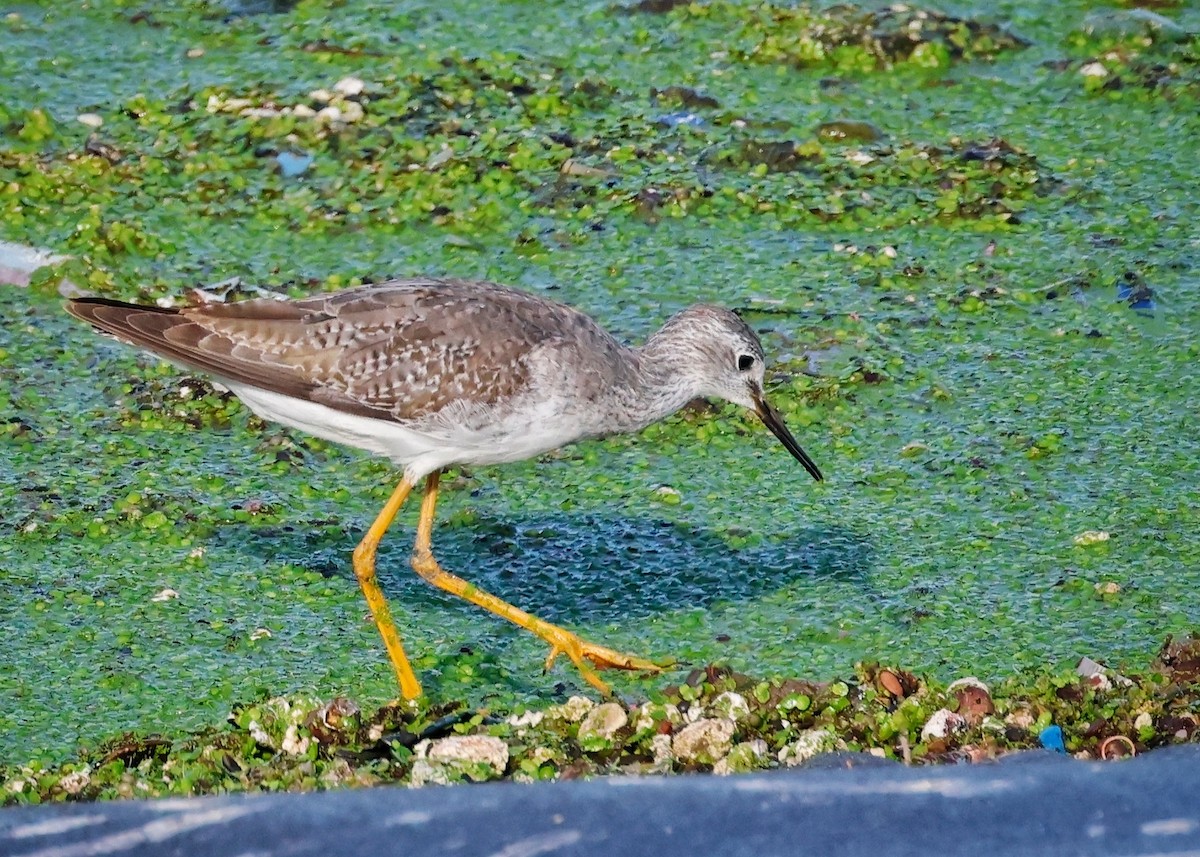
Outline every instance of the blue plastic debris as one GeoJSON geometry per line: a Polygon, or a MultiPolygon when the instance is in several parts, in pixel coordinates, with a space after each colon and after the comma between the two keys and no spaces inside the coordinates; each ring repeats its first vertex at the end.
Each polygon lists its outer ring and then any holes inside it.
{"type": "Polygon", "coordinates": [[[703,127],[706,123],[703,117],[691,112],[675,112],[661,115],[656,122],[661,125],[667,127],[687,126],[698,128],[703,127]]]}
{"type": "Polygon", "coordinates": [[[1039,741],[1045,749],[1060,753],[1066,753],[1063,731],[1058,725],[1053,725],[1044,729],[1039,735],[1039,741]]]}
{"type": "Polygon", "coordinates": [[[284,177],[293,177],[302,173],[310,166],[314,159],[312,155],[294,153],[286,151],[282,151],[277,154],[275,159],[279,165],[281,173],[284,177]]]}
{"type": "Polygon", "coordinates": [[[1153,291],[1136,272],[1125,272],[1123,277],[1116,282],[1117,300],[1126,301],[1133,310],[1141,312],[1151,312],[1157,307],[1153,297],[1153,291]]]}

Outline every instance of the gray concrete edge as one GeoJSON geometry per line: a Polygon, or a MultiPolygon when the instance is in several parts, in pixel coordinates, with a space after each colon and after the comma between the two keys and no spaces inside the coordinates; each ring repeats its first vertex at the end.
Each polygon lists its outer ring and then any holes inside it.
{"type": "Polygon", "coordinates": [[[833,769],[797,769],[736,776],[626,777],[527,785],[506,783],[413,789],[395,787],[302,794],[245,795],[10,808],[0,812],[0,855],[19,857],[82,857],[86,855],[336,855],[361,853],[511,857],[558,855],[652,854],[667,849],[679,854],[768,855],[1110,855],[1125,857],[1200,857],[1200,747],[1189,744],[1118,762],[1081,762],[1046,752],[1025,753],[999,763],[915,768],[898,766],[833,769]]]}

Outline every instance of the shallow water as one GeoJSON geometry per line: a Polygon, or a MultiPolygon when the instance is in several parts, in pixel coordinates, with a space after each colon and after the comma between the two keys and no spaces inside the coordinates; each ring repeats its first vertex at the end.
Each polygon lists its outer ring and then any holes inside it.
{"type": "MultiPolygon", "coordinates": [[[[14,7],[0,60],[0,236],[80,255],[72,277],[107,294],[150,299],[230,277],[300,293],[399,274],[438,272],[506,281],[583,307],[622,335],[639,340],[673,310],[699,299],[738,307],[764,335],[776,403],[829,480],[817,486],[750,416],[685,414],[635,437],[582,444],[536,462],[476,470],[447,481],[436,538],[445,566],[525,607],[616,647],[697,666],[716,659],[751,674],[830,678],[863,658],[986,678],[1090,657],[1143,664],[1166,635],[1198,625],[1200,438],[1195,429],[1200,292],[1197,288],[1196,44],[1113,45],[1076,33],[1088,4],[1006,4],[1002,13],[1033,45],[984,60],[862,71],[860,56],[803,68],[739,58],[738,50],[772,34],[769,20],[731,38],[726,26],[680,11],[664,16],[559,11],[521,2],[488,20],[452,5],[357,3],[227,19],[221,5],[197,2],[141,14],[121,3],[14,7]],[[328,134],[291,116],[253,120],[207,106],[246,96],[257,106],[303,104],[350,73],[367,82],[366,120],[328,134]],[[820,123],[843,117],[872,123],[887,135],[880,143],[812,146],[820,123]],[[650,89],[695,87],[720,105],[690,107],[706,124],[659,122],[678,107],[650,89]],[[796,143],[788,171],[745,161],[745,141],[796,143]],[[1108,50],[1125,85],[1093,91],[1082,69],[1108,50]],[[1135,312],[1117,297],[1129,271],[1154,291],[1154,313],[1135,312]],[[279,152],[314,158],[301,175],[279,173],[279,152]],[[609,175],[562,176],[567,156],[609,175]],[[94,139],[73,117],[86,110],[105,118],[94,139]],[[1076,545],[1085,531],[1109,532],[1107,542],[1076,545]]],[[[128,729],[178,731],[218,721],[235,701],[302,688],[381,701],[395,688],[349,567],[349,552],[392,488],[387,464],[264,425],[169,367],[91,334],[66,317],[48,288],[0,289],[0,516],[9,534],[0,544],[0,760],[64,756],[78,744],[128,729]]],[[[380,571],[418,670],[432,693],[499,705],[578,692],[583,683],[565,664],[543,676],[539,642],[427,587],[405,565],[414,512],[409,509],[385,544],[380,571]]],[[[618,692],[634,695],[667,679],[614,676],[618,692]]]]}

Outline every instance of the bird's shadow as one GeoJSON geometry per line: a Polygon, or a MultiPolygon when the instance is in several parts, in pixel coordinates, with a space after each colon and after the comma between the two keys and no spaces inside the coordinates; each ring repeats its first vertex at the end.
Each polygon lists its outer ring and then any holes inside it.
{"type": "MultiPolygon", "coordinates": [[[[480,516],[467,524],[438,526],[434,533],[434,551],[443,568],[551,622],[615,622],[648,617],[666,610],[712,607],[715,603],[749,600],[807,578],[854,580],[867,587],[871,552],[866,537],[838,527],[809,527],[776,534],[751,547],[736,548],[703,528],[652,518],[557,513],[541,515],[480,516]]],[[[285,561],[336,578],[354,581],[349,555],[361,535],[328,525],[306,530],[291,526],[258,528],[240,535],[238,548],[266,562],[285,561]]],[[[388,596],[410,604],[444,602],[447,597],[418,579],[409,567],[412,534],[396,526],[380,548],[377,567],[381,584],[388,596]]]]}

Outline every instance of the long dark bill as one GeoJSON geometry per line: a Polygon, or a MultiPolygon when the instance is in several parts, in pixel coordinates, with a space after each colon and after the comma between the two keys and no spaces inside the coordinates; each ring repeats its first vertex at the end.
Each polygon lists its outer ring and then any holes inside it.
{"type": "Polygon", "coordinates": [[[756,413],[769,430],[775,435],[791,455],[802,464],[809,474],[817,481],[823,481],[822,473],[806,452],[801,447],[786,426],[779,412],[767,402],[762,393],[756,391],[753,395],[756,413]]]}

